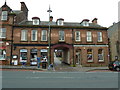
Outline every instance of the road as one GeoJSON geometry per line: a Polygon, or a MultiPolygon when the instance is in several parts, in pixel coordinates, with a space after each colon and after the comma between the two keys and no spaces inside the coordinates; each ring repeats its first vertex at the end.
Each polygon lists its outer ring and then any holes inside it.
{"type": "Polygon", "coordinates": [[[2,87],[5,88],[117,88],[118,86],[118,72],[45,72],[29,71],[2,71],[1,80],[2,78],[2,87]]]}

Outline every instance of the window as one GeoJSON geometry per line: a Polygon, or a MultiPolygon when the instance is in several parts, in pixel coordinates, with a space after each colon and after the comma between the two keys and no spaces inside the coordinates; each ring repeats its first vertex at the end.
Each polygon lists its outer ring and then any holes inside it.
{"type": "Polygon", "coordinates": [[[75,40],[77,41],[81,41],[80,32],[81,31],[76,31],[75,34],[75,40]]]}
{"type": "Polygon", "coordinates": [[[87,32],[87,42],[91,42],[92,40],[92,36],[91,32],[87,32]]]}
{"type": "Polygon", "coordinates": [[[98,42],[102,42],[102,32],[98,32],[98,42]]]}
{"type": "Polygon", "coordinates": [[[64,31],[59,31],[59,41],[64,41],[65,40],[64,37],[64,31]]]}
{"type": "Polygon", "coordinates": [[[1,28],[0,31],[0,38],[6,38],[6,28],[1,28]]]}
{"type": "Polygon", "coordinates": [[[35,49],[31,49],[31,61],[30,59],[31,65],[37,65],[37,51],[39,50],[35,49]]]}
{"type": "Polygon", "coordinates": [[[59,25],[63,25],[64,23],[64,21],[62,20],[58,20],[57,23],[59,25]]]}
{"type": "Polygon", "coordinates": [[[84,26],[89,26],[89,22],[87,21],[83,21],[82,24],[84,26]]]}
{"type": "Polygon", "coordinates": [[[6,51],[2,49],[0,49],[0,60],[5,60],[6,56],[6,51]]]}
{"type": "Polygon", "coordinates": [[[41,35],[42,33],[41,37],[41,41],[47,41],[47,30],[42,30],[42,31],[41,35]]]}
{"type": "Polygon", "coordinates": [[[103,49],[99,49],[98,52],[98,60],[99,62],[104,61],[104,53],[103,49]]]}
{"type": "Polygon", "coordinates": [[[33,25],[39,25],[39,19],[33,19],[33,25]]]}
{"type": "Polygon", "coordinates": [[[1,18],[1,20],[7,20],[8,12],[6,11],[2,11],[1,18]]]}
{"type": "Polygon", "coordinates": [[[93,53],[92,49],[88,49],[87,52],[87,61],[89,62],[93,62],[93,53]]]}
{"type": "Polygon", "coordinates": [[[37,30],[32,30],[31,37],[32,42],[33,41],[37,41],[37,30]]]}
{"type": "Polygon", "coordinates": [[[20,62],[27,62],[27,49],[21,49],[20,52],[20,62]]]}
{"type": "Polygon", "coordinates": [[[22,30],[21,33],[21,41],[27,41],[27,37],[28,31],[26,30],[22,30]]]}

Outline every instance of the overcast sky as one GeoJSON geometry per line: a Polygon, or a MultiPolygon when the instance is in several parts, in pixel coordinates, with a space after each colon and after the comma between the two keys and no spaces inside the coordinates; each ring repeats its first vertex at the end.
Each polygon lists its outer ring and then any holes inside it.
{"type": "MultiPolygon", "coordinates": [[[[51,15],[54,17],[54,21],[59,18],[63,18],[65,22],[80,22],[84,19],[89,19],[90,21],[91,22],[93,18],[98,18],[98,24],[102,25],[103,26],[108,27],[112,25],[114,21],[115,22],[118,22],[118,3],[120,0],[6,0],[9,7],[14,10],[20,10],[21,5],[20,2],[25,2],[29,10],[29,15],[28,17],[30,21],[32,17],[36,16],[40,18],[42,22],[43,21],[48,21],[48,17],[49,15],[47,11],[49,8],[49,4],[50,6],[52,11],[51,15]]],[[[2,6],[4,4],[5,0],[0,0],[0,6],[2,6]]]]}

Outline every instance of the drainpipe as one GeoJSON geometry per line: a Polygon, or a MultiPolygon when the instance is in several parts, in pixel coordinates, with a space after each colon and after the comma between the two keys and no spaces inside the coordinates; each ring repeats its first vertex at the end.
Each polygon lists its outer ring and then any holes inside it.
{"type": "Polygon", "coordinates": [[[73,66],[75,66],[74,55],[74,29],[72,29],[72,41],[73,53],[73,66]]]}

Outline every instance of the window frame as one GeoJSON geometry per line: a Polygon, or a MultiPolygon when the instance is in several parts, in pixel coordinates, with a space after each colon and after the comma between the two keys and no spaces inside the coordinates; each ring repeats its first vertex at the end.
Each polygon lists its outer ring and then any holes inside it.
{"type": "Polygon", "coordinates": [[[28,30],[21,30],[21,41],[27,41],[28,39],[28,30]]]}
{"type": "Polygon", "coordinates": [[[2,11],[1,18],[2,21],[7,21],[8,17],[8,11],[2,11]]]}
{"type": "Polygon", "coordinates": [[[81,35],[80,31],[75,31],[75,41],[77,42],[81,41],[81,35]],[[77,35],[78,32],[79,35],[77,35]],[[79,38],[79,40],[76,39],[79,38]]]}
{"type": "Polygon", "coordinates": [[[98,62],[104,62],[104,51],[103,49],[98,49],[98,62]],[[101,55],[103,59],[103,60],[101,59],[99,59],[99,54],[100,56],[99,51],[100,50],[102,50],[102,54],[101,55]]]}
{"type": "Polygon", "coordinates": [[[59,41],[62,41],[60,42],[65,41],[65,32],[62,30],[60,30],[59,33],[59,41]]]}
{"type": "Polygon", "coordinates": [[[47,30],[43,30],[41,31],[41,41],[47,41],[47,30]],[[44,40],[44,37],[45,37],[45,40],[44,40]],[[44,32],[45,31],[45,33],[44,32]],[[45,35],[44,35],[45,34],[45,35]]]}
{"type": "Polygon", "coordinates": [[[97,32],[97,37],[98,35],[97,39],[98,37],[98,42],[103,42],[102,32],[97,32]]]}
{"type": "Polygon", "coordinates": [[[6,28],[0,28],[0,38],[6,38],[6,28]]]}
{"type": "Polygon", "coordinates": [[[31,41],[37,41],[38,39],[38,31],[36,30],[31,30],[31,41]],[[32,32],[36,31],[35,34],[32,32]],[[35,40],[32,39],[35,38],[35,40]],[[34,37],[34,35],[35,35],[35,36],[34,37]]]}
{"type": "Polygon", "coordinates": [[[0,61],[2,61],[2,60],[6,60],[6,50],[5,49],[0,49],[1,52],[0,54],[0,61]],[[2,54],[1,54],[2,53],[2,54]]]}
{"type": "Polygon", "coordinates": [[[33,25],[39,25],[40,24],[40,20],[38,19],[33,19],[33,25]]]}
{"type": "Polygon", "coordinates": [[[93,62],[93,53],[93,49],[87,49],[87,62],[93,62]],[[88,60],[88,55],[91,56],[92,56],[92,59],[90,60],[88,60]],[[92,50],[91,53],[92,54],[89,54],[90,52],[88,54],[88,50],[92,50]]]}
{"type": "Polygon", "coordinates": [[[87,33],[87,37],[85,38],[87,38],[87,42],[92,42],[92,32],[88,31],[87,33]]]}

